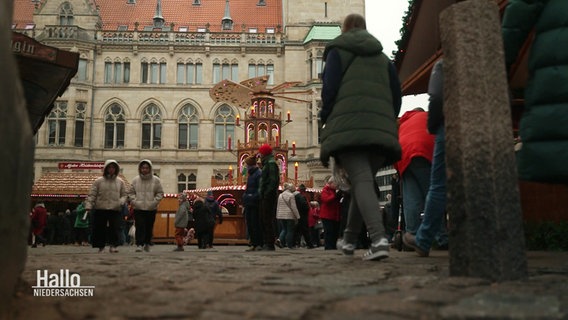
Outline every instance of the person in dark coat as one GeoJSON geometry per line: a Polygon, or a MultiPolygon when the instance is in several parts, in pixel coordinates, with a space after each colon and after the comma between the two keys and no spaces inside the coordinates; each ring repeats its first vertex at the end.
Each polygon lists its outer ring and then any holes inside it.
{"type": "Polygon", "coordinates": [[[320,159],[325,166],[329,165],[330,157],[334,158],[334,175],[343,177],[350,185],[351,202],[344,237],[338,245],[346,255],[353,255],[363,222],[367,227],[372,243],[369,249],[363,256],[363,260],[378,260],[388,257],[389,244],[386,237],[379,206],[379,200],[375,192],[375,175],[379,168],[392,164],[401,158],[401,148],[398,141],[397,118],[401,104],[401,95],[400,82],[393,64],[384,53],[381,43],[367,31],[364,17],[358,14],[350,14],[345,18],[342,28],[342,34],[326,45],[323,56],[326,62],[323,76],[321,122],[322,120],[320,159]]]}
{"type": "Polygon", "coordinates": [[[197,198],[193,204],[193,214],[195,221],[195,235],[197,239],[198,249],[206,249],[211,247],[210,238],[210,233],[214,224],[214,221],[211,214],[209,209],[205,205],[201,198],[197,198]]]}
{"type": "Polygon", "coordinates": [[[524,180],[551,183],[568,183],[568,171],[565,166],[568,161],[568,87],[568,52],[566,44],[568,43],[568,25],[567,21],[568,1],[564,0],[510,0],[504,12],[502,24],[506,65],[508,71],[515,71],[519,54],[525,42],[531,38],[534,30],[534,40],[528,56],[528,69],[529,77],[524,92],[524,110],[521,117],[519,134],[522,144],[517,156],[519,179],[524,180]]]}
{"type": "Polygon", "coordinates": [[[246,251],[255,251],[263,247],[262,227],[261,229],[259,212],[260,202],[259,188],[262,171],[257,165],[257,159],[254,155],[245,159],[245,163],[247,167],[247,171],[248,177],[247,176],[246,187],[242,199],[245,213],[245,217],[250,240],[251,247],[246,251]]]}
{"type": "Polygon", "coordinates": [[[215,229],[217,224],[222,224],[223,220],[223,216],[221,208],[218,201],[215,198],[212,191],[208,191],[206,197],[204,201],[204,205],[209,209],[213,223],[210,228],[211,228],[208,233],[209,237],[208,248],[212,248],[214,241],[214,235],[215,229]]]}
{"type": "Polygon", "coordinates": [[[274,157],[272,149],[269,144],[263,144],[259,149],[259,153],[261,154],[262,170],[259,190],[260,198],[260,216],[263,233],[263,240],[264,244],[261,250],[270,251],[275,251],[276,230],[275,226],[276,222],[276,215],[278,195],[278,190],[280,182],[280,174],[279,169],[274,157]]]}

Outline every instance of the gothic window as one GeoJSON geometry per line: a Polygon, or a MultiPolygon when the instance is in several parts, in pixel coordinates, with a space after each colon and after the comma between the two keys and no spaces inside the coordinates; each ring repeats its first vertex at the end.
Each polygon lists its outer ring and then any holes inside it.
{"type": "Polygon", "coordinates": [[[84,134],[86,114],[86,104],[83,102],[78,102],[75,107],[75,128],[74,147],[83,147],[84,141],[84,134]]]}
{"type": "Polygon", "coordinates": [[[145,108],[142,117],[142,149],[159,149],[161,146],[161,139],[162,119],[160,109],[156,105],[152,103],[145,108]]]}
{"type": "Polygon", "coordinates": [[[215,114],[214,122],[215,128],[215,148],[220,149],[227,149],[228,137],[230,136],[234,138],[234,133],[235,121],[236,117],[234,112],[232,108],[227,105],[221,105],[217,110],[215,114]]]}
{"type": "Polygon", "coordinates": [[[48,128],[48,145],[64,145],[65,143],[66,124],[67,112],[67,101],[58,101],[54,103],[54,106],[47,118],[48,128]]]}
{"type": "Polygon", "coordinates": [[[70,3],[68,2],[64,2],[61,6],[59,15],[59,19],[60,25],[73,25],[73,9],[70,3]]]}
{"type": "Polygon", "coordinates": [[[186,104],[180,111],[178,119],[178,149],[196,149],[198,145],[198,127],[199,120],[197,110],[194,106],[190,104],[186,104]]]}
{"type": "Polygon", "coordinates": [[[104,147],[112,149],[120,148],[124,148],[125,134],[125,116],[123,108],[119,104],[113,103],[107,110],[105,117],[105,136],[104,147]]]}

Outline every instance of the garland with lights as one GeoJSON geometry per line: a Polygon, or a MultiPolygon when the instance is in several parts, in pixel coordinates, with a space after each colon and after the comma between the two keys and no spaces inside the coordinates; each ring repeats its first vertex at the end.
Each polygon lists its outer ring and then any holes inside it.
{"type": "Polygon", "coordinates": [[[409,3],[408,10],[406,10],[402,19],[403,25],[399,31],[401,38],[394,43],[397,45],[397,50],[392,51],[393,61],[396,65],[396,63],[401,61],[406,49],[408,42],[409,34],[408,29],[412,15],[414,11],[416,2],[421,0],[409,0],[408,3],[409,3]]]}

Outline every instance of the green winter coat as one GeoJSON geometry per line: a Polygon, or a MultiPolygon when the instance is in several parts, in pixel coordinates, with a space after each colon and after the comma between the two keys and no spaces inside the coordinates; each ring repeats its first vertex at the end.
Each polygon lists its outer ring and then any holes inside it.
{"type": "Polygon", "coordinates": [[[523,180],[564,183],[568,182],[568,170],[566,166],[568,162],[568,9],[568,0],[511,0],[504,12],[502,28],[507,69],[516,61],[520,49],[530,33],[534,28],[535,38],[528,59],[529,77],[524,93],[525,107],[520,124],[520,137],[522,141],[522,147],[518,155],[519,178],[523,180]]]}
{"type": "Polygon", "coordinates": [[[387,157],[385,165],[389,165],[400,159],[401,149],[398,140],[398,131],[389,77],[389,60],[382,50],[382,46],[379,41],[363,29],[354,29],[340,35],[326,46],[324,53],[324,60],[331,49],[337,49],[341,60],[341,64],[344,71],[339,89],[336,96],[334,104],[324,126],[321,131],[321,140],[320,159],[324,165],[328,163],[330,155],[334,157],[337,153],[354,149],[365,149],[375,151],[387,157]]]}
{"type": "Polygon", "coordinates": [[[82,201],[77,207],[75,210],[76,212],[76,219],[74,224],[74,228],[88,228],[89,226],[89,219],[88,214],[85,220],[83,218],[86,210],[82,201]]]}

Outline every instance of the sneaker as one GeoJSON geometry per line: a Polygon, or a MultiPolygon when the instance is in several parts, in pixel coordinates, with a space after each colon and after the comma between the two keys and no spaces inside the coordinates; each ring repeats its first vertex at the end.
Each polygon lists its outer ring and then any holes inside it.
{"type": "Polygon", "coordinates": [[[343,254],[346,255],[352,256],[354,254],[355,246],[352,244],[347,243],[343,240],[345,239],[339,239],[336,244],[338,250],[342,250],[343,254]]]}
{"type": "Polygon", "coordinates": [[[99,247],[98,253],[103,253],[104,251],[104,247],[100,248],[99,247]]]}
{"type": "Polygon", "coordinates": [[[280,240],[281,239],[276,239],[274,244],[280,248],[283,248],[283,246],[280,240]]]}
{"type": "Polygon", "coordinates": [[[382,237],[380,241],[376,243],[372,243],[368,251],[363,255],[362,259],[365,260],[379,260],[383,259],[388,258],[389,254],[389,248],[390,246],[387,239],[382,237]]]}
{"type": "Polygon", "coordinates": [[[256,246],[252,246],[250,247],[244,251],[248,252],[255,251],[257,250],[257,247],[256,246]]]}
{"type": "Polygon", "coordinates": [[[176,248],[172,250],[175,252],[184,251],[184,248],[182,247],[176,247],[176,248]]]}
{"type": "Polygon", "coordinates": [[[413,248],[420,257],[428,257],[429,253],[430,252],[421,249],[417,244],[415,235],[409,234],[411,233],[406,232],[403,236],[403,243],[407,246],[413,248]]]}
{"type": "Polygon", "coordinates": [[[137,246],[136,250],[134,251],[137,252],[142,252],[143,251],[143,247],[141,246],[137,246]]]}
{"type": "Polygon", "coordinates": [[[112,246],[111,246],[109,250],[110,253],[118,253],[118,249],[116,247],[112,246]]]}
{"type": "Polygon", "coordinates": [[[144,250],[146,252],[150,252],[150,247],[148,244],[144,245],[143,251],[144,250]]]}

